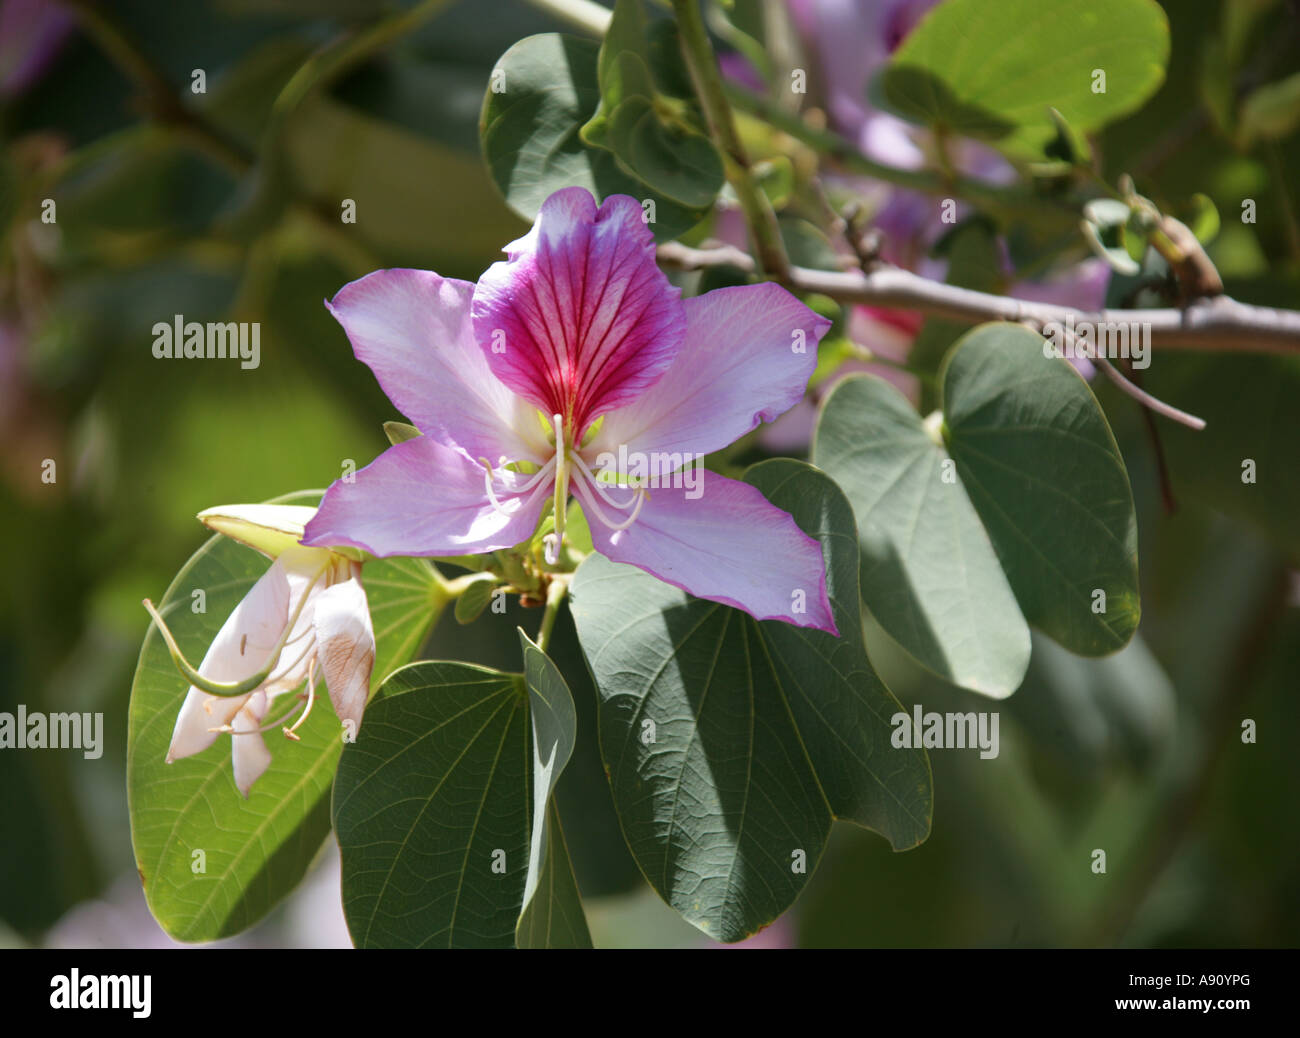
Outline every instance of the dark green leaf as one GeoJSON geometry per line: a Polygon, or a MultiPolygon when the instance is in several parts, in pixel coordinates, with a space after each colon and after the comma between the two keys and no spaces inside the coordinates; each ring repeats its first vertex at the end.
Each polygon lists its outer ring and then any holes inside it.
{"type": "Polygon", "coordinates": [[[590,947],[591,941],[553,796],[559,778],[572,755],[576,740],[576,711],[569,689],[555,664],[520,629],[519,634],[523,654],[532,723],[532,792],[533,806],[528,879],[524,893],[523,908],[516,927],[516,942],[518,947],[590,947]]]}
{"type": "Polygon", "coordinates": [[[872,672],[863,648],[858,607],[858,561],[851,509],[828,477],[801,463],[779,459],[752,468],[746,478],[822,543],[831,602],[841,638],[775,621],[758,622],[739,610],[690,597],[635,568],[591,556],[579,567],[571,602],[580,640],[599,689],[601,745],[625,839],[650,883],[686,919],[718,940],[735,941],[756,932],[790,906],[819,859],[834,816],[879,830],[899,850],[925,839],[931,812],[929,768],[923,751],[892,748],[890,719],[901,707],[872,672]]]}
{"type": "Polygon", "coordinates": [[[655,192],[622,170],[612,152],[583,143],[580,128],[594,115],[601,99],[597,79],[597,43],[552,33],[524,38],[508,50],[498,63],[503,89],[486,93],[480,124],[482,147],[492,178],[512,209],[526,219],[533,220],[545,199],[556,190],[573,185],[587,187],[598,199],[621,193],[655,205],[652,228],[658,240],[672,239],[707,216],[707,207],[687,207],[655,192]]]}
{"type": "Polygon", "coordinates": [[[947,443],[960,477],[992,541],[1025,618],[1073,652],[1091,656],[1107,654],[1125,646],[1136,628],[1139,615],[1136,520],[1127,470],[1106,420],[1086,383],[1066,360],[1045,355],[1046,340],[1018,324],[992,324],[978,327],[960,341],[948,359],[942,376],[947,443]]]}
{"type": "Polygon", "coordinates": [[[923,666],[952,683],[993,696],[1008,696],[1018,687],[1029,662],[1030,635],[995,552],[946,451],[934,441],[909,403],[891,386],[875,376],[857,376],[843,380],[826,400],[814,441],[813,461],[837,481],[854,507],[861,555],[863,601],[882,629],[923,666]]]}
{"type": "Polygon", "coordinates": [[[392,673],[369,706],[358,740],[345,748],[334,786],[333,817],[342,857],[344,911],[354,943],[359,947],[512,947],[528,869],[529,845],[528,789],[529,773],[528,697],[521,677],[462,663],[419,662],[392,673]]]}
{"type": "Polygon", "coordinates": [[[880,87],[890,105],[909,118],[976,136],[996,138],[996,145],[1016,157],[1038,159],[1058,131],[1048,109],[1055,108],[1064,121],[1081,133],[1091,132],[1140,106],[1161,84],[1169,52],[1169,29],[1165,15],[1155,0],[1095,0],[1084,5],[1071,0],[947,0],[929,13],[896,50],[880,87]]]}

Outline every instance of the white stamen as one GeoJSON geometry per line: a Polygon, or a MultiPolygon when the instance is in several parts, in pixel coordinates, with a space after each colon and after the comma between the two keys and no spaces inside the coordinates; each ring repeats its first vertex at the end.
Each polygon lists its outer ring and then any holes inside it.
{"type": "MultiPolygon", "coordinates": [[[[519,495],[531,490],[532,492],[522,507],[526,510],[546,487],[541,485],[556,464],[556,460],[553,456],[544,466],[519,488],[508,488],[512,494],[519,495]]],[[[494,510],[507,517],[513,517],[516,513],[505,508],[495,494],[493,484],[496,477],[493,468],[486,458],[479,457],[485,468],[485,489],[490,503],[494,510]]]]}
{"type": "Polygon", "coordinates": [[[307,700],[305,709],[292,726],[284,728],[284,735],[294,741],[300,741],[300,737],[294,733],[305,722],[311,711],[315,698],[315,669],[316,661],[314,657],[309,666],[307,678],[307,700]]]}
{"type": "Polygon", "coordinates": [[[316,646],[316,640],[314,636],[314,629],[308,629],[313,636],[304,649],[293,662],[275,672],[267,678],[267,684],[273,682],[282,678],[301,662],[307,655],[315,650],[316,646]]]}
{"type": "Polygon", "coordinates": [[[626,520],[617,523],[611,520],[600,508],[593,499],[585,503],[597,519],[613,532],[618,532],[631,526],[637,518],[645,500],[650,495],[645,488],[636,488],[635,504],[630,515],[626,520]]]}
{"type": "Polygon", "coordinates": [[[628,485],[613,484],[622,489],[633,489],[633,495],[625,503],[619,503],[611,498],[606,488],[611,484],[606,484],[598,478],[586,464],[581,457],[575,454],[573,459],[588,480],[589,484],[606,504],[621,511],[633,506],[639,499],[640,488],[634,484],[628,485]]]}

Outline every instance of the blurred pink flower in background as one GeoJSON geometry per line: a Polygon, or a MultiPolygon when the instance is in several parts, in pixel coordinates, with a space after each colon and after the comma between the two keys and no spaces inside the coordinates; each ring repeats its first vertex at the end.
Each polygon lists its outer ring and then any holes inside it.
{"type": "MultiPolygon", "coordinates": [[[[862,154],[875,161],[905,170],[935,168],[937,143],[931,133],[873,105],[868,93],[873,79],[897,49],[940,0],[788,0],[788,11],[811,66],[810,80],[819,94],[830,128],[854,144],[862,154]]],[[[795,451],[809,443],[818,402],[843,375],[866,371],[883,377],[915,401],[919,390],[916,379],[895,365],[905,363],[924,318],[918,313],[857,306],[847,315],[846,334],[856,343],[893,364],[847,360],[801,403],[760,434],[763,444],[772,450],[795,451]]],[[[948,261],[931,254],[936,242],[954,226],[942,219],[942,199],[866,177],[825,171],[822,179],[831,190],[854,195],[866,203],[873,227],[881,233],[881,257],[888,262],[933,280],[944,280],[948,261]]],[[[1094,310],[1102,307],[1108,273],[1104,263],[1091,259],[1051,272],[1038,281],[1016,281],[1009,257],[1003,247],[1003,270],[1011,297],[1094,310]]],[[[1018,177],[1015,168],[993,149],[977,141],[957,138],[945,142],[946,160],[958,174],[990,183],[1009,184],[1018,177]]],[[[762,89],[752,68],[734,55],[726,70],[736,82],[754,89],[762,89]]],[[[719,221],[719,237],[743,245],[745,235],[727,236],[728,224],[719,221]]],[[[957,223],[970,214],[970,207],[956,200],[957,223]]],[[[1075,365],[1088,378],[1093,374],[1092,364],[1082,360],[1075,365]]]]}
{"type": "Polygon", "coordinates": [[[52,61],[74,24],[74,20],[69,10],[52,0],[1,0],[0,5],[0,98],[11,97],[19,94],[39,78],[52,61]]]}

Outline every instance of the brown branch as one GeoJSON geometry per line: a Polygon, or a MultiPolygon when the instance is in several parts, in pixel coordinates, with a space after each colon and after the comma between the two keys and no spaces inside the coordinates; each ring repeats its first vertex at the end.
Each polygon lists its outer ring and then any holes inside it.
{"type": "MultiPolygon", "coordinates": [[[[1047,325],[1073,323],[1142,325],[1149,330],[1153,348],[1245,353],[1300,354],[1300,312],[1240,303],[1226,296],[1198,300],[1183,308],[1087,311],[1059,305],[1025,301],[939,283],[895,267],[880,266],[868,273],[856,271],[826,271],[792,267],[782,283],[795,292],[822,294],[841,302],[916,311],[950,320],[966,322],[1007,321],[1025,324],[1041,332],[1047,325]]],[[[658,258],[663,265],[684,270],[700,270],[720,266],[733,266],[750,274],[757,270],[751,256],[731,246],[697,249],[674,243],[659,245],[658,258]]]]}

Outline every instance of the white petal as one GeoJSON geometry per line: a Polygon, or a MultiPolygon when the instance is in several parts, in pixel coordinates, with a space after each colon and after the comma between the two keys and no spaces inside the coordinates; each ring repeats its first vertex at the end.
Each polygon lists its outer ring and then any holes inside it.
{"type": "MultiPolygon", "coordinates": [[[[254,585],[220,628],[198,669],[203,678],[223,683],[240,681],[261,670],[280,637],[288,618],[290,586],[282,565],[273,565],[254,585]]],[[[191,686],[179,714],[168,753],[168,760],[178,759],[200,752],[213,744],[218,733],[209,730],[229,723],[248,697],[215,697],[191,686]]]]}
{"type": "Polygon", "coordinates": [[[268,699],[265,693],[259,691],[250,694],[244,707],[236,714],[232,726],[236,734],[232,735],[232,759],[235,784],[246,799],[252,786],[268,768],[272,758],[261,733],[256,730],[261,726],[267,710],[268,699]]]}
{"type": "Polygon", "coordinates": [[[335,711],[341,722],[351,722],[354,736],[359,727],[369,692],[375,652],[375,640],[366,597],[359,579],[352,578],[333,585],[319,595],[315,603],[315,619],[317,642],[317,655],[335,711]]]}

